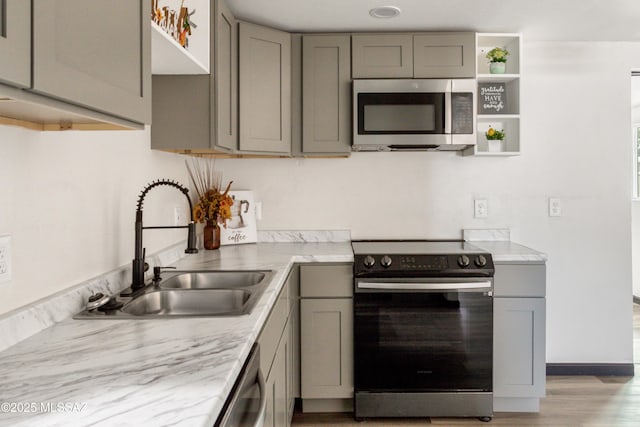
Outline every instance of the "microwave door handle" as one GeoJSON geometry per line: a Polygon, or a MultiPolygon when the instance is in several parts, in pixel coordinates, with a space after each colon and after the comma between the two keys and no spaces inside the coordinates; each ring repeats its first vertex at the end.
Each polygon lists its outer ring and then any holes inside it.
{"type": "Polygon", "coordinates": [[[444,135],[451,135],[452,123],[452,113],[451,106],[452,104],[451,93],[452,92],[448,91],[444,93],[444,135]]]}

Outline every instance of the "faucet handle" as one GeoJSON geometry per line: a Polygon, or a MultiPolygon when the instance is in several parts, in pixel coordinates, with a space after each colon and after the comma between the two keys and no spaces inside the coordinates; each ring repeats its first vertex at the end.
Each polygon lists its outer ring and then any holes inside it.
{"type": "Polygon", "coordinates": [[[176,269],[176,267],[170,267],[154,266],[153,271],[154,276],[153,278],[153,282],[158,282],[161,280],[161,276],[160,275],[163,269],[176,269]]]}

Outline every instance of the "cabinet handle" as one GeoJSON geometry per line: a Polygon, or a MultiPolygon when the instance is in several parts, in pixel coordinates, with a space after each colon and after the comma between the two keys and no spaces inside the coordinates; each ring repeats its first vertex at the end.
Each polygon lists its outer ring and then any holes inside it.
{"type": "Polygon", "coordinates": [[[258,385],[260,392],[260,404],[256,421],[253,427],[263,427],[266,415],[267,407],[267,393],[265,381],[262,373],[259,368],[257,376],[258,381],[258,385]]]}

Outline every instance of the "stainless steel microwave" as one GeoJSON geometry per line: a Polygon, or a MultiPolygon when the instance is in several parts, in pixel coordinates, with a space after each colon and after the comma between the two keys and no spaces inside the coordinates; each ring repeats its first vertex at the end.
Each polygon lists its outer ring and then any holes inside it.
{"type": "Polygon", "coordinates": [[[449,151],[460,150],[476,144],[475,118],[476,114],[476,79],[381,79],[353,80],[353,151],[373,151],[434,150],[449,151]]]}

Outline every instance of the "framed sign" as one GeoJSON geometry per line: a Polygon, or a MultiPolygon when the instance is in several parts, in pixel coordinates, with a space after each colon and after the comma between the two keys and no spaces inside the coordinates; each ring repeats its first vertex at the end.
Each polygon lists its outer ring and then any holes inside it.
{"type": "Polygon", "coordinates": [[[257,243],[257,232],[254,196],[252,191],[247,191],[240,190],[236,191],[228,191],[234,202],[231,208],[232,217],[226,222],[226,227],[220,226],[221,236],[220,241],[221,245],[229,245],[249,243],[257,243]]]}
{"type": "Polygon", "coordinates": [[[499,82],[493,82],[489,83],[478,83],[478,114],[503,114],[506,107],[506,94],[505,83],[499,82]]]}

